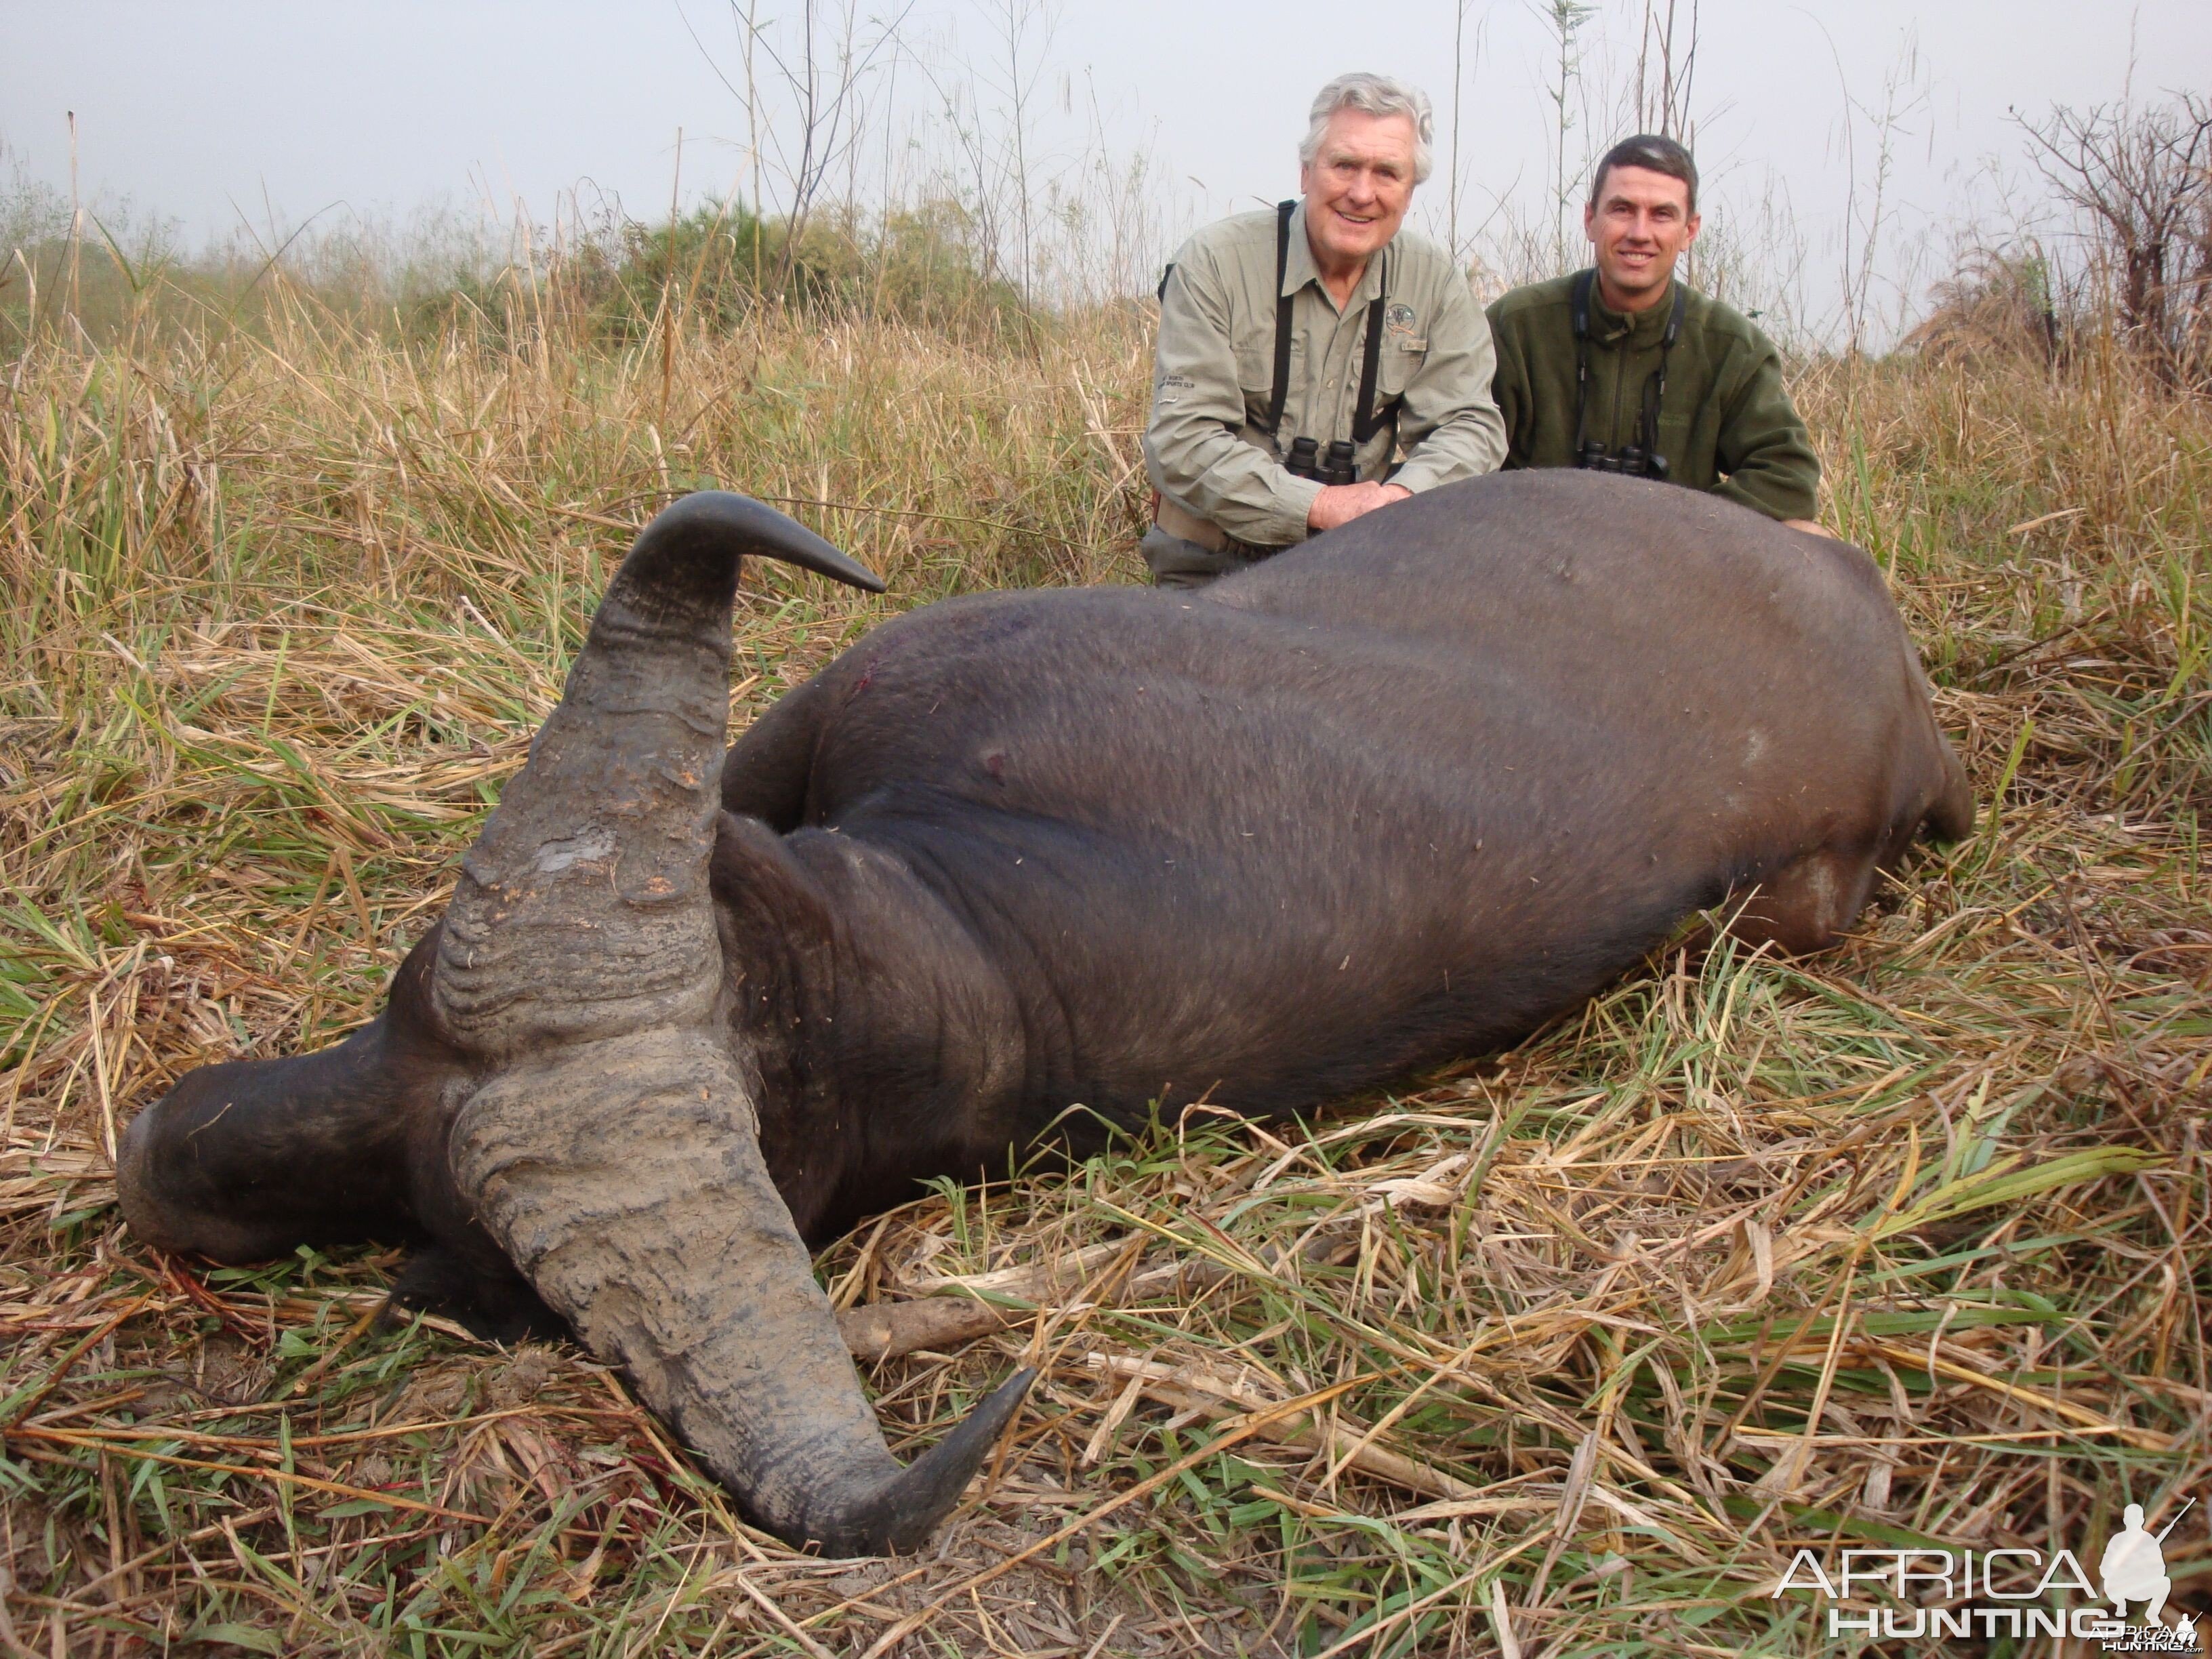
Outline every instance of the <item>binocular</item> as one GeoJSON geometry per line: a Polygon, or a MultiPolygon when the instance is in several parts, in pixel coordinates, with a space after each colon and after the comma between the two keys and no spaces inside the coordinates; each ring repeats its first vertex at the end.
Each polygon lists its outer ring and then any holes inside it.
{"type": "Polygon", "coordinates": [[[1665,481],[1669,474],[1669,463],[1664,455],[1633,444],[1609,451],[1593,440],[1584,441],[1575,465],[1583,469],[1665,481]]]}
{"type": "Polygon", "coordinates": [[[1314,480],[1326,485],[1347,485],[1358,481],[1355,446],[1347,440],[1332,441],[1325,455],[1321,455],[1317,441],[1308,436],[1295,439],[1283,465],[1292,476],[1314,480]]]}

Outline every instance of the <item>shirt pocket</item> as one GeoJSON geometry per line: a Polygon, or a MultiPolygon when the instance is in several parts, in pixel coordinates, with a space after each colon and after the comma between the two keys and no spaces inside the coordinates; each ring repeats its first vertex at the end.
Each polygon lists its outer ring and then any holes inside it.
{"type": "Polygon", "coordinates": [[[1425,338],[1410,337],[1394,331],[1387,335],[1377,364],[1377,403],[1398,398],[1425,365],[1428,343],[1425,338]]]}
{"type": "MultiPolygon", "coordinates": [[[[1274,378],[1275,337],[1271,317],[1267,331],[1252,332],[1237,340],[1234,348],[1238,386],[1243,398],[1249,422],[1257,425],[1264,423],[1272,404],[1274,378]]],[[[1289,384],[1295,388],[1303,357],[1301,339],[1292,337],[1289,384]]]]}

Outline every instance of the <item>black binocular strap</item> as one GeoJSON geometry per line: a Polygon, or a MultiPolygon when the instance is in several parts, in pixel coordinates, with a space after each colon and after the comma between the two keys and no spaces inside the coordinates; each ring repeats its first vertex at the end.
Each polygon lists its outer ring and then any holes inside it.
{"type": "MultiPolygon", "coordinates": [[[[1283,298],[1281,289],[1286,274],[1291,221],[1299,202],[1293,198],[1279,203],[1276,285],[1276,329],[1273,386],[1267,428],[1271,436],[1278,436],[1286,404],[1292,338],[1293,306],[1283,298]]],[[[1389,411],[1378,416],[1375,404],[1388,295],[1388,254],[1385,251],[1382,290],[1369,307],[1361,381],[1352,430],[1354,443],[1364,445],[1382,426],[1389,411]]]]}
{"type": "MultiPolygon", "coordinates": [[[[1571,288],[1571,313],[1577,351],[1577,426],[1572,453],[1578,466],[1584,451],[1589,381],[1589,349],[1590,301],[1597,272],[1588,268],[1577,275],[1571,288]]],[[[1682,284],[1674,283],[1668,320],[1662,336],[1659,367],[1646,380],[1643,393],[1640,427],[1646,456],[1657,454],[1657,424],[1669,359],[1685,317],[1686,298],[1682,284]]]]}
{"type": "Polygon", "coordinates": [[[1686,310],[1686,293],[1680,283],[1674,283],[1668,319],[1662,338],[1660,362],[1653,375],[1647,380],[1644,390],[1644,421],[1647,455],[1658,455],[1658,422],[1660,409],[1663,398],[1671,351],[1679,337],[1686,310]]]}
{"type": "Polygon", "coordinates": [[[1575,465],[1581,466],[1585,451],[1588,388],[1589,374],[1588,343],[1589,330],[1589,302],[1595,274],[1594,270],[1583,270],[1574,277],[1570,291],[1571,325],[1577,355],[1577,422],[1572,450],[1575,465]]]}
{"type": "Polygon", "coordinates": [[[1368,311],[1361,380],[1352,432],[1355,446],[1365,445],[1389,416],[1389,411],[1378,411],[1376,406],[1380,358],[1389,289],[1388,255],[1385,252],[1380,291],[1368,311]]]}
{"type": "Polygon", "coordinates": [[[1279,203],[1276,277],[1276,326],[1273,387],[1267,428],[1271,436],[1278,436],[1286,403],[1292,335],[1292,306],[1285,301],[1280,291],[1286,275],[1291,219],[1298,204],[1296,198],[1279,203]]]}

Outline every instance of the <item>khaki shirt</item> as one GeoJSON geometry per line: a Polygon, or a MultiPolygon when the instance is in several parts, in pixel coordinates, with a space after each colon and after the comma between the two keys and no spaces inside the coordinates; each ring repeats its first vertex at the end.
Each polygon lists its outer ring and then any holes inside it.
{"type": "Polygon", "coordinates": [[[1405,459],[1387,480],[1415,492],[1498,467],[1505,452],[1504,424],[1492,398],[1494,359],[1489,326],[1462,274],[1439,247],[1402,230],[1369,264],[1343,308],[1328,295],[1310,250],[1302,206],[1292,214],[1281,294],[1292,307],[1291,356],[1280,434],[1264,430],[1273,389],[1276,316],[1277,211],[1240,214],[1199,231],[1178,252],[1163,295],[1152,414],[1143,442],[1149,477],[1164,495],[1240,541],[1263,549],[1289,545],[1309,535],[1307,515],[1322,485],[1287,473],[1279,462],[1297,437],[1313,437],[1324,455],[1333,440],[1351,438],[1364,357],[1366,310],[1388,281],[1385,333],[1377,375],[1376,408],[1399,398],[1395,412],[1358,452],[1359,478],[1381,482],[1395,452],[1405,459]]]}

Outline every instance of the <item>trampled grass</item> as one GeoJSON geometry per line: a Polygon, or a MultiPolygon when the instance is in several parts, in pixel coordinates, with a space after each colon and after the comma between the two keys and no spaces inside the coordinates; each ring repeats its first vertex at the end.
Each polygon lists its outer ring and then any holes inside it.
{"type": "Polygon", "coordinates": [[[738,720],[886,614],[966,586],[1134,579],[1143,322],[1110,318],[996,356],[890,326],[791,319],[719,340],[655,337],[618,355],[527,332],[400,349],[301,304],[258,335],[164,328],[93,350],[47,343],[8,367],[0,459],[6,684],[0,690],[0,1647],[28,1653],[1836,1653],[1812,1596],[1769,1594],[1797,1547],[2100,1547],[2130,1500],[2164,1525],[2177,1607],[2212,1607],[2212,1382],[2204,1347],[2212,946],[2199,826],[2212,799],[2212,421],[2090,353],[2071,366],[1819,365],[1800,387],[1829,461],[1834,520],[1889,568],[1984,803],[1976,837],[1912,866],[1844,948],[1814,962],[1674,952],[1524,1048],[1285,1126],[1197,1113],[1076,1170],[925,1196],[825,1253],[820,1270],[842,1307],[933,1302],[937,1344],[864,1365],[896,1443],[924,1443],[1020,1359],[1045,1372],[1014,1438],[955,1522],[912,1560],[816,1561],[744,1529],[611,1374],[566,1347],[501,1352],[436,1324],[374,1322],[398,1255],[374,1249],[234,1271],[156,1255],[120,1229],[108,1162],[117,1127],[191,1065],[314,1046],[367,1016],[544,712],[629,526],[670,493],[712,481],[781,501],[890,579],[880,601],[756,567],[740,603],[738,720]]]}

